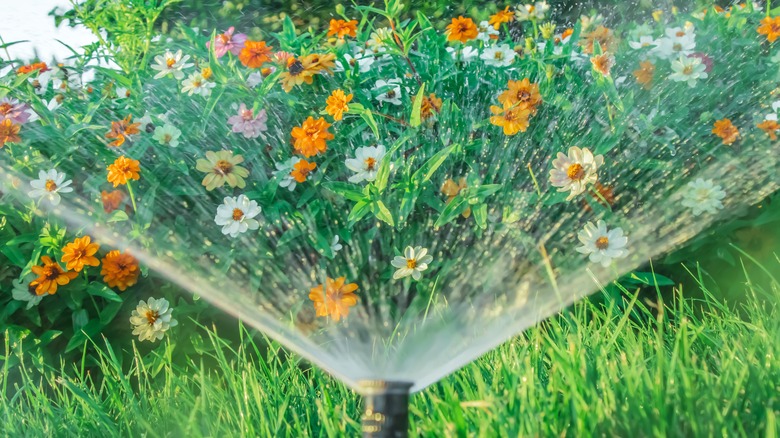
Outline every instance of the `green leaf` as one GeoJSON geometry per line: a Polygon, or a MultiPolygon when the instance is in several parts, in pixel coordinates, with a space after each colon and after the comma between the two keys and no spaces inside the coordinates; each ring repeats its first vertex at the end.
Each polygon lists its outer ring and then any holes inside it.
{"type": "Polygon", "coordinates": [[[440,227],[452,221],[460,215],[467,206],[467,200],[459,194],[459,195],[453,198],[445,207],[434,225],[435,229],[436,228],[440,227]]]}
{"type": "Polygon", "coordinates": [[[115,318],[122,306],[122,302],[116,302],[106,305],[100,312],[100,321],[103,326],[107,325],[115,318]]]}
{"type": "Polygon", "coordinates": [[[367,124],[374,134],[375,138],[379,138],[378,126],[370,110],[366,110],[361,113],[361,116],[367,124]]]}
{"type": "Polygon", "coordinates": [[[377,172],[377,176],[373,184],[380,194],[385,190],[388,181],[390,169],[390,163],[392,162],[392,158],[402,145],[416,134],[412,131],[408,131],[399,138],[384,156],[377,172]]]}
{"type": "Polygon", "coordinates": [[[477,224],[479,228],[483,229],[487,229],[487,204],[481,204],[471,209],[472,213],[477,224]]]}
{"type": "Polygon", "coordinates": [[[458,144],[454,144],[439,151],[432,157],[418,170],[413,174],[412,180],[417,184],[421,185],[429,181],[435,172],[444,162],[447,158],[459,145],[458,144]]]}
{"type": "Polygon", "coordinates": [[[101,297],[110,301],[115,302],[122,303],[123,299],[116,293],[112,289],[105,285],[100,283],[90,283],[86,289],[88,294],[92,296],[96,296],[101,297]]]}
{"type": "Polygon", "coordinates": [[[410,127],[416,127],[420,126],[421,122],[421,108],[424,97],[425,87],[425,83],[423,83],[420,88],[417,94],[413,103],[412,111],[410,119],[410,127]]]}
{"type": "Polygon", "coordinates": [[[643,285],[656,287],[667,286],[672,286],[676,283],[667,277],[656,273],[650,272],[633,272],[628,276],[628,281],[635,284],[639,284],[643,285]]]}
{"type": "Polygon", "coordinates": [[[345,198],[355,202],[365,201],[367,200],[362,191],[355,189],[356,185],[342,182],[327,182],[322,185],[330,191],[345,198]]]}
{"type": "Polygon", "coordinates": [[[127,214],[124,210],[115,210],[111,215],[107,221],[108,223],[117,222],[121,222],[129,220],[129,218],[127,214]]]}
{"type": "Polygon", "coordinates": [[[91,320],[85,325],[79,331],[75,333],[66,346],[65,352],[67,353],[77,348],[81,347],[88,338],[92,338],[102,331],[103,326],[98,319],[91,320]]]}
{"type": "Polygon", "coordinates": [[[358,221],[371,211],[369,202],[362,202],[362,201],[355,204],[348,217],[348,221],[352,224],[356,223],[358,221]]]}
{"type": "Polygon", "coordinates": [[[382,201],[377,201],[373,203],[371,209],[377,218],[385,222],[391,226],[395,225],[392,215],[389,209],[385,205],[382,201]]]}

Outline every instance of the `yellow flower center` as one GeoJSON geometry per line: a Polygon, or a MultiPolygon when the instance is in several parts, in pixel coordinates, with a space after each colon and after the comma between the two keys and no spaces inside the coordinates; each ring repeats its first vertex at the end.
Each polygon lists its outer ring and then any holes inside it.
{"type": "Polygon", "coordinates": [[[407,259],[407,267],[410,269],[415,269],[417,265],[417,263],[416,259],[407,259]]]}
{"type": "Polygon", "coordinates": [[[678,31],[676,34],[677,37],[681,37],[685,36],[685,32],[681,31],[678,31]]]}
{"type": "Polygon", "coordinates": [[[374,170],[374,168],[376,164],[376,159],[372,157],[370,157],[365,160],[365,163],[367,170],[374,170]]]}
{"type": "Polygon", "coordinates": [[[149,325],[153,325],[159,317],[159,313],[150,309],[146,311],[145,316],[149,324],[149,325]]]}
{"type": "Polygon", "coordinates": [[[244,215],[244,213],[241,209],[235,208],[233,211],[232,215],[232,219],[235,221],[240,221],[244,215]]]}
{"type": "Polygon", "coordinates": [[[51,192],[57,189],[57,184],[52,180],[50,179],[46,181],[45,185],[45,189],[50,192],[51,192]]]}
{"type": "Polygon", "coordinates": [[[225,160],[219,160],[216,164],[214,170],[217,174],[224,175],[226,175],[232,172],[233,165],[229,162],[225,160]]]}
{"type": "Polygon", "coordinates": [[[386,94],[387,98],[392,99],[394,98],[396,94],[395,90],[389,90],[386,94]]]}
{"type": "Polygon", "coordinates": [[[694,69],[692,65],[687,65],[689,66],[685,66],[682,72],[682,73],[686,75],[690,75],[693,73],[694,69]]]}
{"type": "Polygon", "coordinates": [[[578,163],[573,163],[575,164],[570,165],[567,171],[567,175],[569,179],[577,181],[581,180],[584,176],[585,173],[582,165],[578,163]]]}
{"type": "Polygon", "coordinates": [[[194,87],[198,88],[202,86],[202,81],[199,79],[197,79],[192,82],[193,87],[194,87]]]}
{"type": "Polygon", "coordinates": [[[673,50],[676,51],[681,51],[682,49],[682,45],[679,43],[675,43],[673,46],[673,50]]]}
{"type": "Polygon", "coordinates": [[[12,107],[9,103],[3,103],[1,104],[0,105],[0,114],[7,114],[11,111],[12,107]]]}
{"type": "Polygon", "coordinates": [[[169,58],[166,60],[166,64],[168,68],[172,68],[176,62],[174,58],[169,58]]]}
{"type": "Polygon", "coordinates": [[[502,60],[504,57],[504,56],[503,52],[499,51],[496,51],[494,55],[494,59],[498,60],[502,60]]]}
{"type": "Polygon", "coordinates": [[[595,245],[598,249],[603,250],[607,249],[609,245],[609,239],[605,236],[601,236],[603,237],[599,237],[595,242],[595,245]]]}
{"type": "Polygon", "coordinates": [[[172,139],[172,135],[170,134],[164,134],[163,139],[163,143],[167,143],[171,141],[172,139]]]}

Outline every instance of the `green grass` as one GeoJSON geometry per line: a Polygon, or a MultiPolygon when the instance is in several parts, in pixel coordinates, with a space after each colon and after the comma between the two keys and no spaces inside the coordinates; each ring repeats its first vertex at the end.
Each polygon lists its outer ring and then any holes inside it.
{"type": "MultiPolygon", "coordinates": [[[[777,306],[780,288],[776,281],[762,286],[746,280],[744,304],[733,307],[715,300],[705,288],[703,300],[685,299],[679,289],[671,302],[661,303],[654,293],[627,294],[624,302],[581,302],[566,312],[542,324],[411,399],[411,436],[778,436],[780,412],[780,315],[777,306]]],[[[41,375],[29,367],[3,367],[0,385],[6,395],[0,406],[0,423],[6,436],[338,436],[359,434],[360,399],[340,383],[286,355],[278,345],[259,338],[254,341],[243,328],[242,343],[231,346],[212,330],[202,329],[212,346],[211,353],[190,358],[187,366],[175,365],[173,345],[143,357],[137,350],[120,352],[101,340],[100,356],[41,375]],[[100,369],[87,373],[91,362],[100,369]]],[[[6,338],[6,355],[14,350],[6,338]]]]}

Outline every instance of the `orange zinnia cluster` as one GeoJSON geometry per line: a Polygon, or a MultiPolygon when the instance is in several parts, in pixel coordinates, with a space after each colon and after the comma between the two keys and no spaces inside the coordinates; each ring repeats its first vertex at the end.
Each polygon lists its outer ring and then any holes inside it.
{"type": "Polygon", "coordinates": [[[425,120],[431,117],[435,114],[440,112],[442,105],[442,99],[438,98],[433,92],[430,95],[423,98],[421,106],[421,118],[425,120]]]}
{"type": "Polygon", "coordinates": [[[101,194],[101,198],[103,206],[105,213],[111,213],[119,208],[124,199],[124,193],[119,190],[114,190],[110,192],[102,191],[101,194]]]}
{"type": "Polygon", "coordinates": [[[120,156],[112,164],[107,167],[108,171],[107,181],[112,183],[116,187],[125,184],[130,180],[140,180],[140,162],[137,160],[131,159],[124,156],[120,156]]]}
{"type": "Polygon", "coordinates": [[[491,106],[490,109],[493,114],[489,121],[494,125],[502,127],[505,135],[514,135],[520,132],[525,132],[529,126],[529,117],[536,113],[538,106],[543,102],[539,90],[538,85],[529,81],[528,77],[520,81],[509,80],[507,89],[499,95],[498,99],[502,106],[491,106]]]}
{"type": "Polygon", "coordinates": [[[34,64],[25,65],[20,67],[16,70],[18,74],[27,74],[37,70],[40,72],[44,72],[48,70],[48,65],[44,62],[32,63],[34,64]]]}
{"type": "Polygon", "coordinates": [[[313,302],[317,316],[328,316],[332,317],[334,321],[338,321],[343,317],[347,316],[351,307],[357,304],[357,297],[354,292],[359,288],[356,283],[345,284],[345,277],[340,277],[334,280],[328,276],[325,289],[323,292],[323,284],[310,289],[309,297],[313,302]]]}
{"type": "Polygon", "coordinates": [[[777,40],[780,36],[780,15],[773,18],[769,17],[765,17],[761,22],[761,26],[757,30],[758,33],[762,35],[766,35],[768,41],[772,43],[777,40]]]}
{"type": "Polygon", "coordinates": [[[329,24],[329,28],[328,32],[326,36],[331,36],[336,35],[340,40],[346,36],[355,37],[357,36],[357,26],[358,22],[355,20],[350,20],[348,21],[340,19],[331,19],[329,24]]]}
{"type": "Polygon", "coordinates": [[[31,269],[34,274],[39,276],[33,282],[36,286],[35,291],[37,295],[52,294],[56,294],[58,286],[65,285],[78,276],[78,272],[68,271],[64,270],[59,264],[48,256],[42,256],[41,260],[43,264],[40,266],[33,266],[31,269]]]}
{"type": "Polygon", "coordinates": [[[326,106],[325,110],[327,114],[331,115],[336,122],[342,120],[344,112],[349,110],[348,103],[353,99],[353,94],[345,95],[344,90],[338,89],[333,91],[326,101],[326,106]]]}
{"type": "Polygon", "coordinates": [[[126,118],[120,121],[111,122],[111,129],[105,136],[109,139],[116,139],[112,142],[108,146],[120,147],[126,140],[127,136],[140,133],[139,129],[140,123],[130,123],[132,119],[132,115],[128,115],[126,118]]]}
{"type": "Polygon", "coordinates": [[[306,161],[305,159],[302,159],[293,166],[293,169],[290,174],[295,180],[296,182],[301,183],[305,182],[309,174],[315,170],[317,166],[316,163],[306,161]]]}
{"type": "Polygon", "coordinates": [[[127,253],[122,253],[118,250],[111,250],[101,261],[102,265],[101,274],[105,283],[110,287],[118,287],[120,291],[125,291],[129,287],[136,283],[140,272],[138,261],[131,255],[127,253]]]}
{"type": "Polygon", "coordinates": [[[608,53],[602,53],[601,55],[597,55],[590,58],[591,63],[594,69],[600,73],[604,76],[609,76],[611,69],[615,63],[615,57],[608,53]]]}
{"type": "Polygon", "coordinates": [[[330,73],[335,66],[335,54],[331,53],[327,54],[312,54],[297,58],[293,56],[285,57],[279,60],[284,62],[284,70],[280,76],[283,89],[287,92],[291,91],[293,87],[301,85],[304,83],[309,84],[313,82],[314,75],[325,72],[330,73]]]}
{"type": "Polygon", "coordinates": [[[648,61],[641,61],[639,69],[633,71],[633,74],[636,79],[637,83],[643,86],[643,88],[648,90],[652,88],[653,81],[655,72],[655,66],[652,62],[648,61]]]}
{"type": "Polygon", "coordinates": [[[723,140],[723,144],[730,145],[734,143],[739,137],[739,132],[737,127],[732,124],[731,119],[725,118],[715,122],[712,132],[723,140]]]}
{"type": "Polygon", "coordinates": [[[778,139],[777,132],[780,131],[780,123],[775,120],[765,120],[757,125],[757,127],[766,133],[770,138],[770,139],[774,141],[778,139]]]}
{"type": "Polygon", "coordinates": [[[264,64],[271,60],[270,56],[273,48],[267,45],[265,41],[246,41],[244,46],[239,55],[240,62],[245,66],[251,68],[259,68],[264,64]]]}
{"type": "Polygon", "coordinates": [[[333,139],[334,135],[327,130],[331,125],[326,122],[324,118],[315,119],[310,116],[303,122],[302,126],[293,128],[291,134],[293,138],[293,145],[295,152],[308,158],[327,151],[327,140],[333,139]]]}
{"type": "Polygon", "coordinates": [[[0,149],[7,143],[16,143],[22,141],[18,134],[20,130],[20,126],[13,123],[9,118],[0,122],[0,149]]]}
{"type": "Polygon", "coordinates": [[[611,51],[612,52],[616,49],[617,42],[611,29],[602,26],[599,26],[594,30],[583,35],[580,44],[582,48],[582,52],[586,54],[594,54],[594,47],[597,43],[603,52],[611,51]]]}
{"type": "Polygon", "coordinates": [[[457,18],[453,18],[451,24],[447,26],[447,41],[460,41],[461,43],[465,43],[476,38],[478,35],[478,29],[477,27],[471,18],[464,18],[462,15],[457,18]]]}
{"type": "Polygon", "coordinates": [[[504,10],[502,10],[491,16],[490,15],[489,24],[494,26],[495,31],[499,29],[501,24],[506,23],[513,21],[514,17],[514,12],[509,10],[511,8],[507,5],[504,10]]]}
{"type": "Polygon", "coordinates": [[[66,263],[66,269],[81,273],[85,266],[99,266],[99,260],[94,256],[99,249],[99,244],[91,242],[90,236],[83,236],[66,245],[62,250],[63,251],[62,262],[66,263]]]}

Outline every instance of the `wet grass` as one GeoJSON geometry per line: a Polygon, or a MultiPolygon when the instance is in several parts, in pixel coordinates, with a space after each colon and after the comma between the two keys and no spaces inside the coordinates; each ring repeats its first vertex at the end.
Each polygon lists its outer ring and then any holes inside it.
{"type": "MultiPolygon", "coordinates": [[[[704,288],[703,299],[689,299],[678,289],[673,300],[661,301],[654,294],[626,292],[624,302],[583,302],[531,330],[411,399],[411,436],[777,436],[780,425],[780,312],[777,307],[780,285],[774,280],[760,286],[747,277],[744,282],[745,298],[738,307],[717,300],[704,288]]],[[[201,332],[211,345],[210,353],[189,358],[187,366],[175,365],[173,344],[146,357],[135,351],[118,352],[101,340],[100,356],[41,374],[31,368],[3,366],[0,385],[5,395],[0,406],[0,435],[7,436],[353,436],[359,434],[360,398],[341,384],[287,356],[278,345],[245,333],[240,344],[230,344],[205,327],[201,332]],[[99,368],[100,380],[87,371],[92,360],[99,368]]],[[[6,357],[16,348],[5,341],[6,357]]]]}

